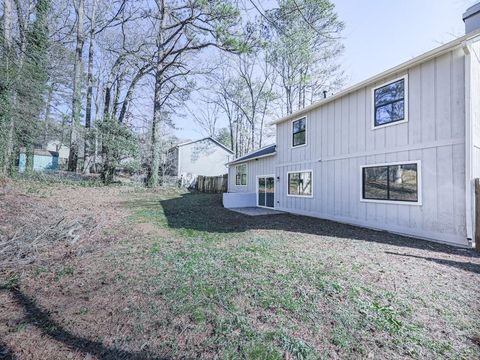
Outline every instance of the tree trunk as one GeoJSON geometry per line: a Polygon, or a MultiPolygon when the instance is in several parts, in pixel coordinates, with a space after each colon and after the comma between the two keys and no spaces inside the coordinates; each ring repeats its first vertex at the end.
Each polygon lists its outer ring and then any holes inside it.
{"type": "Polygon", "coordinates": [[[27,174],[31,174],[33,173],[34,165],[34,146],[30,144],[27,144],[25,147],[26,162],[25,163],[25,173],[27,174]]]}
{"type": "Polygon", "coordinates": [[[136,86],[139,81],[146,73],[149,69],[149,65],[145,65],[140,69],[132,80],[126,94],[119,114],[118,121],[119,123],[123,123],[126,113],[129,104],[132,99],[134,92],[136,86]]]}
{"type": "MultiPolygon", "coordinates": [[[[101,177],[104,183],[110,183],[113,179],[113,173],[110,171],[109,150],[107,145],[105,139],[102,139],[101,154],[102,152],[102,168],[101,177]]],[[[106,86],[105,85],[104,105],[103,118],[103,122],[108,122],[110,114],[109,113],[110,109],[111,95],[112,79],[113,73],[111,73],[106,86]]]]}
{"type": "Polygon", "coordinates": [[[50,115],[51,109],[51,105],[53,94],[53,92],[55,84],[53,84],[49,87],[48,94],[46,104],[45,112],[45,116],[44,120],[45,124],[44,131],[44,144],[47,144],[48,136],[48,122],[50,115]]]}
{"type": "Polygon", "coordinates": [[[92,5],[91,20],[90,18],[91,26],[89,40],[88,60],[87,73],[87,91],[86,98],[85,121],[85,130],[84,153],[84,162],[83,171],[86,175],[90,173],[91,151],[91,136],[90,132],[91,124],[92,104],[93,88],[93,71],[94,49],[95,27],[97,0],[93,0],[92,5]]]}
{"type": "Polygon", "coordinates": [[[81,103],[81,86],[82,64],[82,56],[84,40],[84,31],[83,27],[84,15],[84,0],[78,0],[78,3],[75,3],[75,7],[77,18],[76,47],[75,54],[73,87],[72,106],[72,116],[70,136],[70,149],[68,163],[68,170],[75,172],[77,168],[78,154],[78,129],[80,125],[81,103]]]}
{"type": "MultiPolygon", "coordinates": [[[[12,43],[12,6],[13,8],[12,0],[4,0],[3,13],[3,35],[5,55],[4,59],[7,70],[7,89],[5,89],[5,97],[8,99],[11,95],[9,87],[10,87],[10,70],[10,57],[12,53],[11,49],[12,43]]],[[[6,106],[5,116],[8,124],[6,130],[7,130],[7,134],[3,148],[3,162],[1,172],[5,174],[9,172],[11,164],[11,158],[14,146],[14,133],[15,125],[10,106],[6,106]]]]}
{"type": "Polygon", "coordinates": [[[157,40],[157,60],[155,68],[155,78],[154,101],[154,111],[152,123],[151,144],[151,162],[149,178],[147,183],[149,187],[155,187],[159,185],[160,155],[160,142],[159,142],[161,123],[162,88],[164,64],[163,65],[164,54],[164,50],[163,46],[164,40],[165,5],[163,0],[157,0],[157,6],[159,7],[160,19],[157,40]]]}

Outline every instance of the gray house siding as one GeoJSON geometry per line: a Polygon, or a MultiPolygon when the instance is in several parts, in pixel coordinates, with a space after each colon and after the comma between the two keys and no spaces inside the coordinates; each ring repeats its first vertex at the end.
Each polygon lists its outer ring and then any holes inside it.
{"type": "Polygon", "coordinates": [[[229,169],[229,192],[242,192],[251,193],[256,191],[256,177],[260,175],[275,174],[275,209],[317,217],[439,241],[466,247],[473,236],[474,211],[473,179],[480,177],[480,43],[477,38],[467,36],[423,55],[321,102],[287,118],[277,121],[277,142],[276,155],[262,160],[248,161],[248,185],[244,187],[235,186],[235,166],[229,169]],[[418,192],[421,201],[413,203],[362,200],[362,166],[398,163],[418,162],[419,175],[418,192]],[[403,76],[407,77],[407,97],[408,121],[391,124],[385,127],[373,128],[373,89],[403,76]],[[312,170],[312,197],[297,197],[288,195],[288,172],[312,170]],[[306,116],[306,145],[292,147],[292,121],[306,116]]]}
{"type": "Polygon", "coordinates": [[[277,125],[277,173],[281,181],[277,189],[278,209],[342,221],[355,224],[454,243],[467,246],[465,202],[465,59],[462,49],[456,49],[400,73],[393,74],[379,82],[349,94],[307,113],[307,139],[305,147],[291,148],[292,134],[290,120],[277,125]],[[403,161],[420,161],[422,205],[362,202],[361,197],[361,166],[398,162],[403,161]],[[408,122],[372,130],[372,88],[408,73],[408,122]],[[287,172],[293,170],[313,170],[313,198],[287,197],[287,172]]]}

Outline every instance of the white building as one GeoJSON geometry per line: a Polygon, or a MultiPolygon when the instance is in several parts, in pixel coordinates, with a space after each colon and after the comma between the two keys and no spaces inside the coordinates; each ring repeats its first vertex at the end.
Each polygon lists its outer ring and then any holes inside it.
{"type": "Polygon", "coordinates": [[[480,177],[480,40],[480,3],[465,12],[466,35],[435,49],[276,121],[276,147],[265,148],[229,163],[229,193],[224,194],[225,207],[264,206],[292,213],[301,214],[443,242],[460,246],[471,246],[474,229],[474,179],[480,177]]]}
{"type": "Polygon", "coordinates": [[[217,176],[226,174],[229,170],[225,164],[233,158],[233,152],[222,144],[210,137],[188,142],[179,144],[173,147],[168,151],[165,165],[167,174],[182,180],[183,183],[188,185],[192,183],[198,175],[207,176],[217,176]]]}

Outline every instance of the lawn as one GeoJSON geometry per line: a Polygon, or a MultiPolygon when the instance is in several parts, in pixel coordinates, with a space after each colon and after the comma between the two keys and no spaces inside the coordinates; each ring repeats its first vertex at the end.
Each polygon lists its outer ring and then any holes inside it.
{"type": "Polygon", "coordinates": [[[472,359],[480,357],[480,256],[471,251],[311,218],[285,214],[250,217],[221,208],[221,196],[174,191],[149,191],[127,187],[117,188],[58,186],[53,190],[42,183],[16,183],[13,192],[0,199],[0,255],[8,251],[10,259],[3,261],[0,297],[0,357],[20,359],[182,359],[199,358],[239,359],[290,359],[365,358],[472,359]],[[14,235],[19,245],[1,252],[14,235]]]}

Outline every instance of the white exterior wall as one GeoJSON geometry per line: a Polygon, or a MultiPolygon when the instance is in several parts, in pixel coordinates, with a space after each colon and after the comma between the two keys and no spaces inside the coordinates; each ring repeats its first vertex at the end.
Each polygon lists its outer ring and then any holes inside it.
{"type": "Polygon", "coordinates": [[[180,146],[179,145],[178,158],[178,176],[183,176],[183,178],[187,180],[192,179],[197,175],[208,176],[216,176],[225,174],[229,171],[225,164],[231,160],[232,154],[220,146],[210,139],[205,139],[203,140],[180,146]]]}
{"type": "Polygon", "coordinates": [[[469,165],[467,165],[467,171],[471,172],[467,184],[470,190],[470,202],[466,202],[470,210],[469,219],[472,225],[472,230],[470,236],[474,239],[474,221],[475,208],[474,185],[474,179],[480,178],[480,41],[472,43],[468,48],[469,54],[467,57],[467,62],[470,66],[470,73],[466,73],[466,80],[469,90],[467,106],[467,127],[471,127],[471,132],[467,135],[469,143],[467,149],[471,148],[471,157],[469,165]]]}
{"type": "MultiPolygon", "coordinates": [[[[247,165],[247,185],[243,186],[236,186],[236,165],[230,165],[228,169],[228,192],[236,193],[237,192],[252,193],[256,193],[257,189],[257,176],[268,175],[275,175],[276,156],[275,155],[240,163],[247,165]]],[[[274,186],[277,186],[277,180],[274,186]]]]}
{"type": "Polygon", "coordinates": [[[276,208],[282,210],[334,220],[467,246],[466,222],[465,141],[465,58],[462,48],[457,48],[445,54],[401,72],[330,102],[307,113],[307,145],[299,148],[291,148],[292,135],[291,120],[277,125],[277,149],[275,174],[280,177],[280,183],[276,182],[276,208]],[[385,163],[416,161],[421,160],[422,205],[361,202],[361,166],[385,163]],[[408,122],[373,130],[372,88],[408,73],[408,122]],[[300,198],[287,196],[287,171],[313,170],[313,198],[300,198]]]}

